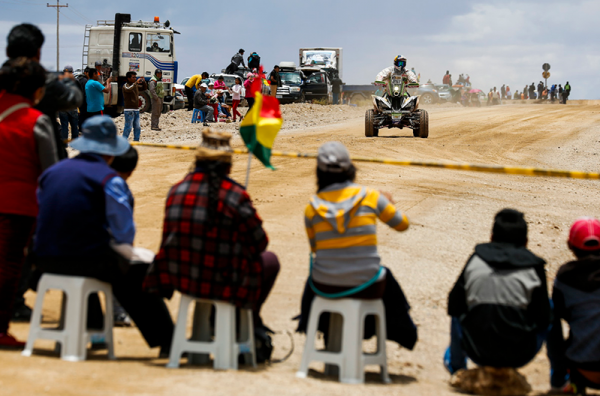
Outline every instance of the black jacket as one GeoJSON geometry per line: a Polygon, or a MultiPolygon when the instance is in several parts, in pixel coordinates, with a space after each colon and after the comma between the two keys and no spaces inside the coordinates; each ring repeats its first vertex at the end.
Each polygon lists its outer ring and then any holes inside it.
{"type": "MultiPolygon", "coordinates": [[[[557,273],[554,286],[552,299],[554,304],[555,321],[552,332],[559,331],[561,336],[557,339],[562,340],[562,331],[560,319],[564,319],[569,323],[570,333],[569,339],[561,348],[569,360],[580,363],[600,363],[600,339],[598,335],[600,328],[600,255],[593,255],[580,260],[569,262],[560,267],[557,273]]],[[[558,338],[552,337],[553,341],[558,338]]]]}
{"type": "Polygon", "coordinates": [[[537,352],[537,335],[547,329],[552,320],[552,313],[548,297],[544,261],[525,248],[509,244],[492,242],[478,245],[448,297],[448,314],[460,320],[463,332],[463,346],[469,357],[480,365],[499,367],[520,367],[529,362],[537,352]]]}
{"type": "Polygon", "coordinates": [[[44,96],[35,108],[51,118],[53,122],[54,135],[57,146],[58,154],[60,160],[64,159],[68,157],[65,144],[62,139],[57,121],[57,113],[61,111],[69,111],[79,107],[82,101],[83,95],[78,86],[78,84],[75,80],[69,79],[58,80],[58,77],[54,74],[49,74],[45,86],[46,90],[44,96]]]}
{"type": "Polygon", "coordinates": [[[279,72],[273,70],[270,75],[270,79],[269,80],[271,84],[271,85],[275,85],[279,87],[283,85],[282,84],[279,72]]]}

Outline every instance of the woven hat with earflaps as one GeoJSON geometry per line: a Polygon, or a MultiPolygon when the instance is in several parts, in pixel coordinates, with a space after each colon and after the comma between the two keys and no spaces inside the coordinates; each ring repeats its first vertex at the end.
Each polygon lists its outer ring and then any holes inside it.
{"type": "Polygon", "coordinates": [[[233,151],[230,145],[230,140],[232,136],[230,133],[213,131],[209,128],[205,128],[202,133],[202,142],[196,151],[196,159],[200,161],[219,161],[228,163],[232,163],[232,157],[233,151]]]}

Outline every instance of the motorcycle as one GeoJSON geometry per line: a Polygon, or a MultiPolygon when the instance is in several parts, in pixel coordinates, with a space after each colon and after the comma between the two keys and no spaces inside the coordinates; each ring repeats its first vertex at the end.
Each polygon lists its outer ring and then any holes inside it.
{"type": "Polygon", "coordinates": [[[372,95],[373,105],[374,108],[367,110],[365,117],[365,137],[378,137],[380,128],[398,128],[402,129],[405,127],[412,129],[414,137],[428,138],[429,128],[427,111],[419,109],[419,96],[408,96],[407,88],[418,88],[420,84],[409,82],[406,74],[394,73],[390,78],[389,83],[374,83],[385,88],[383,95],[372,95]]]}

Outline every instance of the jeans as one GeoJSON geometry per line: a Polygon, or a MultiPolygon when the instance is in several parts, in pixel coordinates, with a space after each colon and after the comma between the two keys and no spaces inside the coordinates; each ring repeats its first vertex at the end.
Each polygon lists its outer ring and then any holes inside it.
{"type": "Polygon", "coordinates": [[[24,251],[27,246],[32,234],[35,221],[35,217],[0,213],[0,333],[6,333],[8,329],[10,319],[12,315],[13,305],[21,277],[22,269],[25,257],[24,251]]]}
{"type": "Polygon", "coordinates": [[[129,137],[132,127],[134,131],[134,141],[139,141],[141,132],[139,111],[125,110],[124,114],[125,118],[125,123],[124,128],[123,135],[126,139],[129,137]]]}
{"type": "Polygon", "coordinates": [[[79,131],[78,126],[79,122],[77,109],[66,112],[59,112],[59,116],[61,127],[61,138],[66,141],[69,137],[69,123],[71,127],[71,139],[76,139],[79,135],[79,131]]]}
{"type": "MultiPolygon", "coordinates": [[[[467,368],[467,355],[462,346],[463,333],[460,319],[456,317],[452,317],[451,322],[451,341],[444,360],[447,369],[452,374],[458,370],[467,368]]],[[[536,354],[540,350],[549,333],[547,329],[537,334],[536,342],[536,354]]],[[[475,364],[480,365],[479,363],[471,358],[475,364]]]]}
{"type": "Polygon", "coordinates": [[[339,93],[335,93],[331,94],[333,95],[333,104],[335,105],[339,104],[339,93]]]}

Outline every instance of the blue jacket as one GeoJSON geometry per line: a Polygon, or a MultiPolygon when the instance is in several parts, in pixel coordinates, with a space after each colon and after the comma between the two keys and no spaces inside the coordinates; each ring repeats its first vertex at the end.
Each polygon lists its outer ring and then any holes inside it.
{"type": "Polygon", "coordinates": [[[59,162],[45,171],[40,178],[38,193],[39,211],[36,231],[35,252],[40,258],[51,257],[72,257],[87,256],[104,251],[109,247],[110,238],[106,213],[106,200],[104,188],[106,182],[118,175],[100,156],[92,154],[81,154],[76,157],[59,162]]]}

